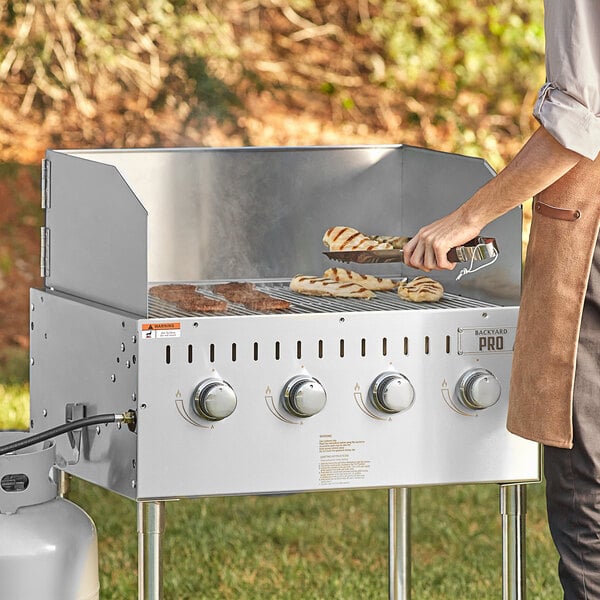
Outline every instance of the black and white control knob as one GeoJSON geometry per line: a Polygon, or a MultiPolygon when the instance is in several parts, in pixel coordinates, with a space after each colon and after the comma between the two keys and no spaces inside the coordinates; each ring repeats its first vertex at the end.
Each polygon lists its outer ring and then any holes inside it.
{"type": "Polygon", "coordinates": [[[283,396],[283,403],[287,411],[292,415],[303,418],[309,417],[317,414],[324,408],[327,400],[327,396],[324,388],[317,380],[309,376],[297,376],[288,381],[284,389],[283,396]]]}
{"type": "Polygon", "coordinates": [[[197,415],[206,419],[214,421],[221,420],[231,415],[237,407],[237,397],[232,387],[226,382],[220,379],[212,378],[203,381],[197,386],[194,392],[192,400],[193,409],[197,415]]]}
{"type": "Polygon", "coordinates": [[[388,413],[395,414],[406,410],[411,407],[414,401],[415,393],[413,386],[405,376],[397,372],[384,372],[377,377],[373,382],[370,388],[369,393],[370,400],[374,407],[379,410],[388,413]]]}
{"type": "Polygon", "coordinates": [[[501,385],[497,378],[488,370],[481,368],[475,368],[464,373],[458,382],[456,388],[456,394],[459,401],[462,405],[470,409],[477,410],[487,409],[497,403],[501,394],[501,385]]]}

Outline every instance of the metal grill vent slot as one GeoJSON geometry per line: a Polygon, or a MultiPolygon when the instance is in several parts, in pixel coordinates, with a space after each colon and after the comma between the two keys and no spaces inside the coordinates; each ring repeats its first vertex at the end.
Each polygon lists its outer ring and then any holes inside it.
{"type": "MultiPolygon", "coordinates": [[[[383,357],[391,355],[398,351],[393,340],[383,336],[380,345],[380,352],[383,357]]],[[[357,351],[362,358],[369,357],[368,346],[368,337],[364,337],[357,341],[357,351]]],[[[440,349],[448,355],[452,352],[452,338],[449,334],[439,340],[440,349]]],[[[325,359],[325,343],[324,339],[318,339],[315,347],[311,345],[316,352],[316,358],[325,359]]],[[[403,337],[399,339],[400,345],[400,351],[404,356],[408,356],[410,351],[410,337],[403,337]]],[[[305,341],[297,340],[295,344],[295,355],[298,360],[302,359],[305,354],[305,341]]],[[[254,362],[260,362],[260,343],[255,341],[249,349],[254,362]]],[[[174,364],[173,348],[170,344],[165,346],[164,360],[167,365],[174,364]]],[[[212,342],[208,347],[208,363],[216,363],[217,344],[212,342]]],[[[430,355],[432,350],[432,341],[430,336],[423,336],[423,349],[424,355],[430,355]]],[[[282,342],[277,340],[273,347],[273,359],[279,361],[282,357],[282,342]]],[[[194,348],[193,344],[188,344],[185,356],[188,364],[193,364],[195,359],[194,354],[194,348]]],[[[345,358],[347,351],[345,338],[340,338],[338,344],[338,354],[340,358],[345,358]]],[[[230,355],[231,362],[238,362],[238,344],[234,342],[231,346],[230,355]]],[[[134,355],[131,361],[135,364],[136,360],[134,355]]],[[[116,362],[120,362],[119,356],[116,362]]],[[[311,351],[310,355],[314,356],[311,351]]]]}
{"type": "MultiPolygon", "coordinates": [[[[380,349],[380,355],[384,357],[392,355],[400,351],[404,356],[408,356],[410,351],[410,340],[407,336],[398,339],[400,348],[396,348],[394,341],[386,337],[381,338],[380,349]]],[[[368,348],[369,342],[367,337],[362,337],[357,343],[356,350],[362,358],[369,358],[368,348]]],[[[451,354],[452,344],[452,339],[450,335],[446,335],[437,342],[433,341],[440,344],[440,349],[447,354],[451,354]]],[[[316,347],[311,344],[317,357],[321,359],[325,359],[325,342],[322,338],[316,341],[316,347]]],[[[301,360],[305,355],[305,341],[297,340],[294,345],[296,359],[301,360]]],[[[253,342],[249,349],[253,362],[260,362],[260,342],[253,342]]],[[[345,338],[339,338],[337,355],[344,359],[348,351],[345,338]]],[[[282,360],[282,342],[277,340],[273,347],[273,358],[277,361],[282,360]]],[[[432,340],[430,336],[423,336],[423,349],[424,355],[430,355],[432,351],[432,340]]],[[[208,347],[208,362],[216,363],[217,343],[211,343],[208,347]]],[[[172,364],[173,360],[172,346],[168,344],[165,348],[165,364],[172,364]]],[[[194,363],[194,351],[193,344],[188,344],[186,359],[189,364],[194,363]]],[[[231,362],[238,362],[238,344],[234,342],[231,346],[231,362]]],[[[312,351],[309,357],[314,357],[312,351]]]]}

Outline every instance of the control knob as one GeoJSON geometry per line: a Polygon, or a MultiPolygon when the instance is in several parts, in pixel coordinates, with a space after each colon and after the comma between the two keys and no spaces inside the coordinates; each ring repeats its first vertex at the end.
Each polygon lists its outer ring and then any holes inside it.
{"type": "Polygon", "coordinates": [[[307,376],[297,376],[288,381],[284,389],[283,396],[283,403],[287,411],[295,416],[303,418],[312,416],[318,413],[324,408],[327,398],[325,390],[321,384],[314,378],[307,376]]]}
{"type": "Polygon", "coordinates": [[[214,421],[221,420],[231,415],[237,407],[237,398],[233,389],[228,383],[221,379],[211,378],[203,381],[197,386],[194,392],[192,400],[193,409],[198,416],[214,421]]]}
{"type": "Polygon", "coordinates": [[[371,402],[375,408],[384,412],[393,414],[404,411],[411,407],[414,401],[415,392],[413,387],[409,380],[402,374],[395,372],[384,372],[377,377],[371,385],[369,394],[371,402]]]}
{"type": "Polygon", "coordinates": [[[501,385],[497,378],[488,370],[481,368],[475,368],[464,373],[458,382],[456,388],[456,394],[460,403],[467,408],[475,410],[480,410],[488,408],[496,404],[500,397],[501,393],[501,385]]]}

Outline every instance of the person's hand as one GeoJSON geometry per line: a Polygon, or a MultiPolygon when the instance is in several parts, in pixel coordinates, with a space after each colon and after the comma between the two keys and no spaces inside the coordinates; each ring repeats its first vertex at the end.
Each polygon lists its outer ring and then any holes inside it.
{"type": "Polygon", "coordinates": [[[447,254],[451,248],[462,245],[476,237],[480,232],[480,228],[475,225],[467,223],[460,209],[445,217],[422,228],[418,232],[403,248],[405,265],[424,271],[439,270],[444,269],[451,270],[457,265],[447,260],[447,254]]]}

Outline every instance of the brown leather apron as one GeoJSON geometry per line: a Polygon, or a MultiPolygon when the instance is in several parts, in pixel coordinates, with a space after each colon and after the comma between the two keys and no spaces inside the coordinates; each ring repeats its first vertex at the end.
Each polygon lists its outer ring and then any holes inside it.
{"type": "Polygon", "coordinates": [[[600,156],[594,162],[584,158],[569,172],[533,199],[532,222],[523,279],[523,286],[513,358],[507,427],[512,433],[551,446],[570,448],[573,444],[572,407],[576,357],[581,318],[590,268],[600,224],[600,156]]]}

